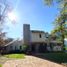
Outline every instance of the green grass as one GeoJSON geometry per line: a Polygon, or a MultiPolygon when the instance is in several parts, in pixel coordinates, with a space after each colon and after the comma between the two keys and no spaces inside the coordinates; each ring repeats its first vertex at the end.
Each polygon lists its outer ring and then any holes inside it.
{"type": "Polygon", "coordinates": [[[59,63],[67,63],[67,53],[46,53],[38,56],[42,58],[45,59],[59,63]]]}
{"type": "Polygon", "coordinates": [[[8,54],[3,56],[6,56],[4,57],[11,58],[20,59],[25,58],[25,55],[23,54],[8,54]]]}
{"type": "Polygon", "coordinates": [[[0,67],[2,67],[2,64],[0,64],[0,67]]]}

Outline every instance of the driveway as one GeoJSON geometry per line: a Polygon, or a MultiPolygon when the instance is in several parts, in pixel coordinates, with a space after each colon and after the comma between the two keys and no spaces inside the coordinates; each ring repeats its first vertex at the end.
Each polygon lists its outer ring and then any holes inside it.
{"type": "Polygon", "coordinates": [[[26,56],[26,58],[24,59],[12,60],[10,60],[4,63],[3,66],[4,67],[65,67],[61,65],[50,61],[39,58],[32,56],[26,56]]]}

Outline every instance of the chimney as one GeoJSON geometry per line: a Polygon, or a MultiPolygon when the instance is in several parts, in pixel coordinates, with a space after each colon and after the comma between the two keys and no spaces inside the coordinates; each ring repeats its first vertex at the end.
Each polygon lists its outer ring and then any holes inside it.
{"type": "Polygon", "coordinates": [[[30,25],[28,24],[23,24],[23,36],[24,44],[26,45],[30,45],[30,25]]]}

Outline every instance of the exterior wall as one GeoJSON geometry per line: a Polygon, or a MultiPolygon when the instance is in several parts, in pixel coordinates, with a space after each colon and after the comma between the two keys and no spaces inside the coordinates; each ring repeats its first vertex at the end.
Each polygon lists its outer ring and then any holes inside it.
{"type": "Polygon", "coordinates": [[[45,33],[40,33],[36,32],[36,33],[31,32],[31,42],[45,42],[46,40],[45,33]],[[41,34],[41,38],[40,36],[41,34]]]}
{"type": "Polygon", "coordinates": [[[18,42],[17,42],[15,43],[14,43],[11,45],[10,46],[11,49],[14,50],[20,50],[20,46],[22,46],[22,44],[18,42]]]}
{"type": "Polygon", "coordinates": [[[9,45],[8,44],[6,51],[7,49],[7,52],[18,50],[22,50],[22,45],[23,47],[22,43],[23,44],[21,41],[17,41],[13,43],[9,45]],[[20,49],[20,47],[21,47],[21,48],[20,49]]]}
{"type": "Polygon", "coordinates": [[[31,46],[31,51],[34,53],[40,53],[47,52],[47,44],[45,43],[32,43],[31,46]]]}

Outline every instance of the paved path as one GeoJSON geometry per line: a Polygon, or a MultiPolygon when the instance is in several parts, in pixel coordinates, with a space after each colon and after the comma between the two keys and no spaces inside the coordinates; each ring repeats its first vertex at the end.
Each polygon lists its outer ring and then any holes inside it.
{"type": "Polygon", "coordinates": [[[25,59],[13,60],[8,61],[4,63],[3,67],[64,67],[61,65],[56,63],[46,60],[32,56],[26,56],[26,58],[25,59]]]}

